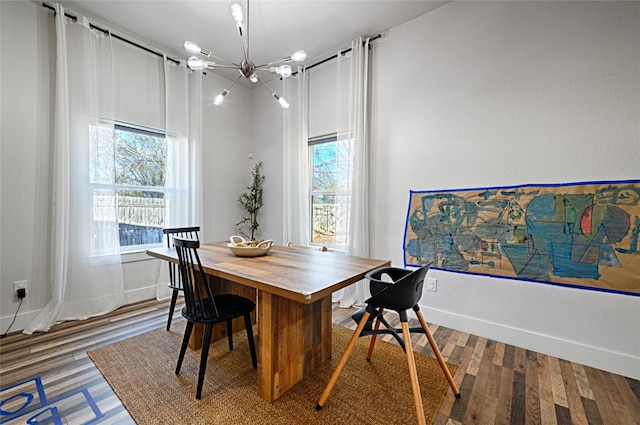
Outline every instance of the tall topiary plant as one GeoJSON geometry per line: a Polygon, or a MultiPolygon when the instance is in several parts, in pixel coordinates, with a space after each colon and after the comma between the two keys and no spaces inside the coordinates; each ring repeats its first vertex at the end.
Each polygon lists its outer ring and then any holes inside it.
{"type": "Polygon", "coordinates": [[[258,219],[258,215],[259,211],[263,205],[263,183],[265,178],[262,174],[262,160],[254,165],[252,172],[252,181],[250,185],[246,187],[247,191],[239,196],[238,201],[243,210],[243,217],[241,221],[236,224],[236,232],[244,237],[248,237],[251,241],[255,240],[259,226],[258,219]]]}

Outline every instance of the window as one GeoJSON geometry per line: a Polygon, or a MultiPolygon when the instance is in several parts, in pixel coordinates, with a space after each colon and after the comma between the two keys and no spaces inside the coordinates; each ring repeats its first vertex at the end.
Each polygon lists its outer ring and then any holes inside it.
{"type": "Polygon", "coordinates": [[[312,170],[310,195],[311,207],[311,243],[329,246],[339,249],[346,244],[348,211],[351,195],[351,185],[353,157],[353,140],[337,140],[336,136],[325,137],[309,141],[310,160],[312,170]]]}
{"type": "Polygon", "coordinates": [[[92,252],[99,253],[102,247],[116,241],[104,241],[112,228],[117,225],[119,239],[119,246],[127,251],[136,250],[146,245],[162,243],[163,237],[163,230],[166,214],[165,180],[166,172],[167,145],[165,135],[157,132],[125,125],[116,125],[114,129],[95,126],[90,127],[90,167],[91,185],[93,192],[93,213],[92,252]]]}

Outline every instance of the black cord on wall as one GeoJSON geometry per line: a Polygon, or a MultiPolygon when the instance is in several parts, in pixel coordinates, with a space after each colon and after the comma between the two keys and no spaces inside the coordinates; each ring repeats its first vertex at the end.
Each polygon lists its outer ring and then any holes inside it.
{"type": "Polygon", "coordinates": [[[20,302],[17,309],[15,314],[11,323],[7,329],[6,332],[0,335],[0,338],[2,338],[6,337],[8,333],[15,321],[18,313],[22,304],[24,300],[24,298],[20,298],[20,302]]]}

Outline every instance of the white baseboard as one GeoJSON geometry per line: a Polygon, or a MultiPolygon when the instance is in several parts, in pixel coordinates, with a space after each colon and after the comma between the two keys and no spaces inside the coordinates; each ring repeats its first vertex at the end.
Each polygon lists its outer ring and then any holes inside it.
{"type": "Polygon", "coordinates": [[[8,329],[8,333],[14,333],[23,330],[38,314],[41,310],[37,310],[33,311],[22,312],[18,313],[15,319],[15,321],[12,326],[11,324],[14,318],[14,315],[0,317],[0,332],[5,333],[8,329]],[[10,329],[7,328],[11,325],[10,329]]]}
{"type": "MultiPolygon", "coordinates": [[[[150,286],[141,288],[137,288],[133,290],[125,291],[123,297],[123,305],[132,304],[138,302],[156,298],[156,294],[157,288],[155,284],[150,286]]],[[[40,313],[41,309],[38,310],[24,311],[19,312],[9,332],[12,333],[23,330],[40,313]]],[[[8,328],[13,320],[14,315],[12,315],[0,317],[0,332],[5,332],[8,328]]]]}
{"type": "Polygon", "coordinates": [[[512,345],[581,364],[635,379],[640,379],[640,358],[588,345],[551,336],[511,327],[498,323],[494,323],[471,317],[431,308],[421,307],[423,313],[427,322],[432,323],[512,345]]]}
{"type": "Polygon", "coordinates": [[[138,302],[156,298],[157,286],[153,285],[148,287],[138,288],[134,290],[125,291],[123,298],[123,305],[132,304],[138,302]]]}

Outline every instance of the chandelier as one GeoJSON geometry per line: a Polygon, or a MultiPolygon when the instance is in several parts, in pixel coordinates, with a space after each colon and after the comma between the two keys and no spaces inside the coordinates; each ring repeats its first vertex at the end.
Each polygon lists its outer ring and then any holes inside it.
{"type": "Polygon", "coordinates": [[[212,58],[218,61],[218,64],[212,60],[204,60],[196,56],[192,56],[188,58],[187,64],[190,69],[195,70],[222,68],[238,69],[239,75],[235,81],[214,98],[213,102],[215,106],[220,106],[224,101],[225,96],[229,93],[231,88],[243,77],[250,80],[253,83],[260,83],[270,91],[272,95],[279,103],[281,107],[285,109],[289,107],[289,103],[260,79],[257,73],[259,71],[263,71],[278,75],[284,78],[289,77],[292,73],[292,69],[287,63],[292,61],[301,62],[305,60],[307,56],[305,50],[300,50],[285,58],[257,66],[249,59],[249,1],[247,0],[247,13],[246,36],[244,30],[245,26],[242,6],[235,2],[230,8],[230,12],[237,25],[238,33],[242,41],[244,58],[240,64],[235,63],[216,56],[209,52],[204,50],[198,45],[190,41],[184,42],[184,48],[188,53],[201,55],[207,58],[212,58]]]}

